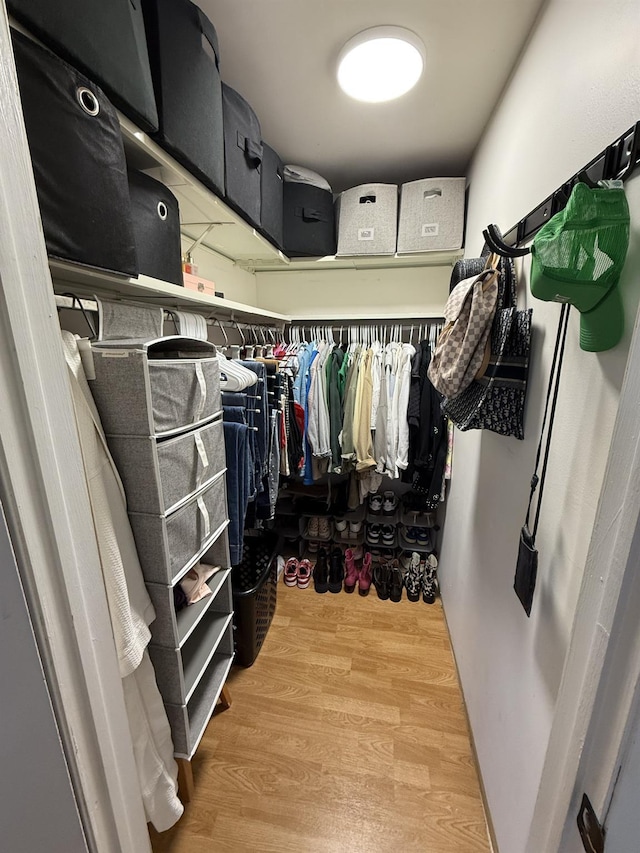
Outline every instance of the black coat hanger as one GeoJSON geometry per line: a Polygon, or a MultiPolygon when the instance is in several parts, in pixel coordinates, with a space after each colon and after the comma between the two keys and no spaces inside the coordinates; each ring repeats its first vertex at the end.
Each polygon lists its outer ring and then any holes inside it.
{"type": "Polygon", "coordinates": [[[97,339],[97,333],[92,321],[89,316],[80,298],[75,293],[67,292],[60,295],[72,300],[71,308],[73,309],[77,306],[80,310],[90,331],[89,340],[93,341],[97,339]]]}

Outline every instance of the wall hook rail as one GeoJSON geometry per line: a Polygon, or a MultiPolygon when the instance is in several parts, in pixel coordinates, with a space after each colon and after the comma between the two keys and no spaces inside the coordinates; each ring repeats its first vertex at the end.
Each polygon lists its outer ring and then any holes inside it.
{"type": "Polygon", "coordinates": [[[581,169],[511,228],[504,236],[504,243],[508,246],[515,247],[530,240],[545,223],[550,218],[565,207],[574,185],[581,181],[595,187],[600,180],[628,180],[640,163],[640,120],[635,125],[620,136],[584,167],[581,169]]]}

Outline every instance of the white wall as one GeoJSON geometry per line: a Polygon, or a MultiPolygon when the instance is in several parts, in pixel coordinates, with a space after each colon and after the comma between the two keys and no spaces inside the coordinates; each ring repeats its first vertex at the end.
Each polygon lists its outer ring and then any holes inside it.
{"type": "MultiPolygon", "coordinates": [[[[539,576],[531,620],[527,619],[512,589],[519,532],[524,520],[559,307],[527,298],[534,311],[534,335],[524,443],[486,433],[456,433],[454,473],[441,552],[442,592],[497,840],[501,853],[522,853],[526,843],[602,480],[638,297],[640,180],[628,184],[634,234],[622,284],[628,314],[625,340],[613,351],[594,355],[578,348],[579,316],[573,310],[537,546],[540,552],[539,576]]],[[[479,254],[482,228],[494,221],[506,230],[640,117],[640,5],[636,0],[600,2],[577,0],[549,0],[518,67],[490,123],[472,164],[466,245],[468,257],[479,254]]],[[[521,291],[527,292],[525,277],[521,278],[521,291]]]]}
{"type": "MultiPolygon", "coordinates": [[[[240,267],[233,262],[200,244],[193,253],[194,261],[197,265],[199,275],[215,283],[216,292],[223,292],[225,299],[250,305],[257,305],[256,276],[240,267]]],[[[194,241],[182,236],[182,249],[185,253],[194,241]]]]}
{"type": "Polygon", "coordinates": [[[447,298],[451,267],[442,266],[383,269],[352,269],[307,271],[257,272],[257,304],[263,308],[295,317],[315,319],[329,317],[339,319],[382,316],[416,318],[431,314],[440,315],[447,298]]]}

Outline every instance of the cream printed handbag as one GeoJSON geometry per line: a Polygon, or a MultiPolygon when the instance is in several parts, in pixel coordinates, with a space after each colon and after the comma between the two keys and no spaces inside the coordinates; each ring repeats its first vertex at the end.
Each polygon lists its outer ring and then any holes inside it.
{"type": "Polygon", "coordinates": [[[490,257],[488,267],[480,275],[461,281],[452,291],[447,301],[444,313],[445,325],[438,338],[428,371],[429,379],[437,390],[446,397],[454,397],[466,389],[486,368],[490,354],[489,338],[498,298],[498,273],[490,257]]]}

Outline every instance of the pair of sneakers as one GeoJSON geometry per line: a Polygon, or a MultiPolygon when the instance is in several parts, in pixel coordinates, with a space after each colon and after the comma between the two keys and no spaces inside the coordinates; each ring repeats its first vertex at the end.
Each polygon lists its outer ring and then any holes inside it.
{"type": "Polygon", "coordinates": [[[418,602],[421,592],[424,603],[434,604],[438,590],[437,573],[438,560],[433,552],[422,559],[419,553],[413,552],[406,573],[404,582],[407,590],[407,598],[411,601],[418,602]]]}
{"type": "Polygon", "coordinates": [[[362,561],[361,567],[356,566],[356,558],[353,549],[347,549],[345,552],[345,566],[344,589],[346,593],[353,593],[357,582],[359,594],[363,596],[368,595],[372,580],[372,556],[370,552],[365,552],[362,561]]]}
{"type": "Polygon", "coordinates": [[[309,519],[307,530],[307,536],[312,539],[316,539],[325,540],[331,538],[331,528],[329,518],[321,516],[320,517],[314,516],[309,519]]]}
{"type": "Polygon", "coordinates": [[[292,587],[296,586],[301,589],[305,589],[309,587],[313,571],[312,563],[307,559],[298,560],[293,556],[286,561],[283,574],[285,585],[292,587]]]}
{"type": "Polygon", "coordinates": [[[409,544],[419,545],[421,547],[429,548],[431,545],[431,534],[429,528],[414,527],[410,526],[405,528],[404,537],[409,544]]]}
{"type": "Polygon", "coordinates": [[[398,499],[394,492],[389,490],[382,494],[374,494],[369,496],[369,510],[371,514],[378,515],[378,514],[391,515],[395,514],[398,504],[398,499]]]}
{"type": "Polygon", "coordinates": [[[368,525],[368,539],[371,544],[381,544],[387,547],[393,547],[395,542],[395,530],[393,525],[389,524],[382,524],[374,523],[368,525]]]}
{"type": "Polygon", "coordinates": [[[357,535],[362,530],[362,521],[348,521],[345,519],[335,519],[335,525],[336,529],[340,534],[341,538],[348,539],[357,535]]]}

